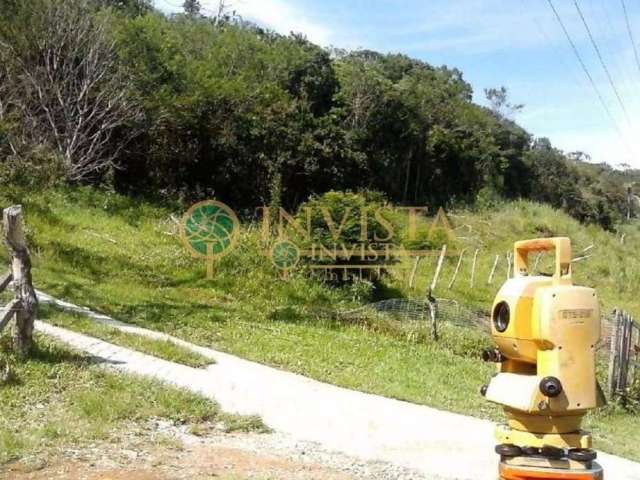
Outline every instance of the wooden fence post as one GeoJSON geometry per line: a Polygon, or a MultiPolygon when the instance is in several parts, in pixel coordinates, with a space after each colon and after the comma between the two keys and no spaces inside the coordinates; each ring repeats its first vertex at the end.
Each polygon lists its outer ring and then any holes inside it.
{"type": "Polygon", "coordinates": [[[475,271],[476,265],[478,253],[479,253],[479,249],[476,249],[474,253],[472,264],[470,280],[470,286],[472,289],[474,285],[475,271]]]}
{"type": "Polygon", "coordinates": [[[640,328],[631,316],[625,312],[617,309],[614,312],[614,321],[612,322],[610,344],[610,353],[608,373],[608,392],[611,397],[619,395],[623,396],[627,394],[629,389],[634,385],[638,372],[638,364],[637,359],[640,352],[640,328]],[[637,332],[639,345],[634,338],[637,332]]]}
{"type": "MultiPolygon", "coordinates": [[[[437,342],[439,339],[437,321],[437,303],[433,299],[429,298],[428,302],[430,314],[431,321],[432,335],[432,339],[437,342]]],[[[428,296],[431,297],[431,294],[428,296]]]]}
{"type": "Polygon", "coordinates": [[[413,267],[410,275],[409,284],[409,288],[412,289],[415,287],[415,278],[419,264],[422,258],[421,256],[417,256],[415,259],[413,267]]]}
{"type": "Polygon", "coordinates": [[[610,351],[608,371],[608,393],[611,398],[616,394],[617,388],[617,374],[616,374],[618,363],[618,332],[620,324],[620,318],[618,309],[614,309],[614,317],[611,324],[610,339],[610,351]]]}
{"type": "Polygon", "coordinates": [[[632,387],[636,384],[638,368],[638,354],[640,350],[640,329],[635,321],[631,319],[630,339],[629,352],[629,383],[632,387]],[[637,340],[633,337],[636,332],[638,333],[637,340]]]}
{"type": "Polygon", "coordinates": [[[621,346],[620,377],[619,388],[624,394],[628,387],[628,377],[630,357],[632,326],[632,320],[629,315],[625,313],[623,316],[624,323],[623,324],[623,334],[621,346]]]}
{"type": "Polygon", "coordinates": [[[466,250],[467,249],[463,249],[460,253],[458,261],[455,270],[451,279],[448,285],[448,289],[451,289],[454,284],[460,267],[462,262],[463,256],[466,250]]]}
{"type": "Polygon", "coordinates": [[[492,270],[491,268],[490,274],[488,278],[487,283],[490,284],[492,283],[494,274],[496,269],[499,258],[499,255],[496,255],[493,265],[492,270]]]}
{"type": "Polygon", "coordinates": [[[444,259],[445,255],[446,255],[447,245],[445,244],[442,248],[438,261],[436,269],[431,285],[430,291],[434,293],[440,273],[444,259]]]}
{"type": "Polygon", "coordinates": [[[540,260],[542,256],[542,252],[540,252],[536,255],[533,268],[531,270],[531,275],[535,275],[537,272],[538,265],[540,260]]]}
{"type": "Polygon", "coordinates": [[[37,298],[32,284],[31,263],[23,228],[23,220],[22,207],[18,205],[3,209],[3,225],[6,244],[11,256],[11,269],[15,299],[19,304],[15,310],[16,327],[14,337],[14,348],[18,354],[24,356],[28,354],[32,345],[33,324],[37,308],[37,298]]]}

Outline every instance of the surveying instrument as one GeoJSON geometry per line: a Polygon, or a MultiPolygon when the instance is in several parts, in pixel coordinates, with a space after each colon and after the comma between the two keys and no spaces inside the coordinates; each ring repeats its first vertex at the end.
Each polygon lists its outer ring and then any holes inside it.
{"type": "Polygon", "coordinates": [[[595,462],[596,452],[591,449],[592,441],[590,433],[581,430],[581,422],[587,412],[604,404],[604,396],[596,380],[595,349],[600,337],[600,320],[598,300],[594,289],[573,285],[571,274],[571,244],[569,238],[559,237],[521,241],[514,243],[514,277],[506,281],[494,300],[491,317],[491,333],[498,348],[483,352],[483,360],[497,362],[497,373],[480,391],[487,399],[503,407],[507,423],[496,427],[497,445],[494,450],[500,455],[499,480],[603,480],[602,468],[595,462]],[[551,276],[532,275],[529,269],[529,253],[555,250],[555,270],[551,276]]]}

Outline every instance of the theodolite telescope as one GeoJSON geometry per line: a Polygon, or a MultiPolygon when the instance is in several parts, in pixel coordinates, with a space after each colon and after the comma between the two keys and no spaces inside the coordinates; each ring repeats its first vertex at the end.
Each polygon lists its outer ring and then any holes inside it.
{"type": "Polygon", "coordinates": [[[600,338],[600,319],[598,299],[594,289],[573,285],[571,274],[571,244],[569,238],[558,237],[515,242],[514,247],[514,277],[506,281],[495,298],[491,316],[491,331],[498,348],[484,352],[483,360],[498,362],[498,372],[481,391],[489,401],[502,405],[507,421],[506,425],[499,425],[496,430],[496,452],[501,455],[500,480],[555,479],[602,479],[602,469],[595,463],[596,453],[591,447],[591,435],[580,428],[583,417],[588,411],[604,404],[604,397],[596,379],[596,345],[600,338]],[[555,250],[555,271],[551,276],[531,275],[528,263],[529,253],[555,250]]]}

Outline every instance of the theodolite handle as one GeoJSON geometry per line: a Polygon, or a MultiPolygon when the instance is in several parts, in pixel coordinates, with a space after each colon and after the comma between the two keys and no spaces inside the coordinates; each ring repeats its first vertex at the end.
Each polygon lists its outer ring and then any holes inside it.
{"type": "Polygon", "coordinates": [[[551,238],[543,238],[519,241],[515,242],[514,247],[514,277],[520,277],[529,275],[528,256],[530,252],[555,250],[555,270],[552,278],[554,284],[571,284],[571,240],[567,237],[553,237],[551,238]]]}

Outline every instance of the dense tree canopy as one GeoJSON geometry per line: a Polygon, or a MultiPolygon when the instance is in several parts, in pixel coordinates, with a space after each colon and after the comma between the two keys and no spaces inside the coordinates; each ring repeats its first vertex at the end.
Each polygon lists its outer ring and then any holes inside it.
{"type": "MultiPolygon", "coordinates": [[[[610,167],[593,165],[569,157],[543,139],[535,139],[512,119],[523,106],[510,104],[505,88],[486,90],[491,109],[472,103],[472,89],[457,69],[433,66],[400,54],[383,54],[366,50],[347,52],[320,48],[299,35],[281,36],[238,19],[221,9],[219,18],[206,18],[197,13],[198,2],[185,2],[186,13],[168,17],[153,9],[147,0],[35,0],[29,3],[4,0],[0,18],[0,57],[8,58],[18,50],[26,67],[46,65],[48,53],[37,50],[38,42],[29,43],[31,25],[59,19],[93,17],[86,27],[108,32],[111,43],[104,45],[105,54],[115,53],[118,62],[104,74],[117,76],[116,84],[105,78],[82,100],[99,112],[104,101],[99,85],[127,84],[117,96],[119,109],[134,103],[136,114],[117,118],[120,134],[110,136],[104,152],[117,153],[116,168],[100,162],[80,181],[109,181],[122,191],[169,192],[190,199],[213,195],[239,208],[269,203],[295,207],[314,194],[340,189],[381,191],[395,203],[440,205],[525,197],[562,207],[581,220],[612,227],[626,205],[624,177],[610,167]],[[56,17],[50,13],[66,9],[74,13],[56,17]],[[29,23],[16,21],[28,15],[29,23]]],[[[51,139],[22,112],[27,100],[18,83],[6,80],[17,78],[15,61],[0,65],[0,178],[13,178],[7,172],[21,161],[34,163],[34,142],[62,161],[63,181],[79,180],[68,166],[78,164],[73,152],[62,148],[70,139],[51,139]]],[[[55,53],[64,64],[83,63],[77,52],[62,48],[55,53]]],[[[70,122],[63,103],[52,123],[70,122]]],[[[37,78],[31,92],[44,87],[37,78]]],[[[73,25],[61,25],[54,31],[63,32],[73,25]]]]}

